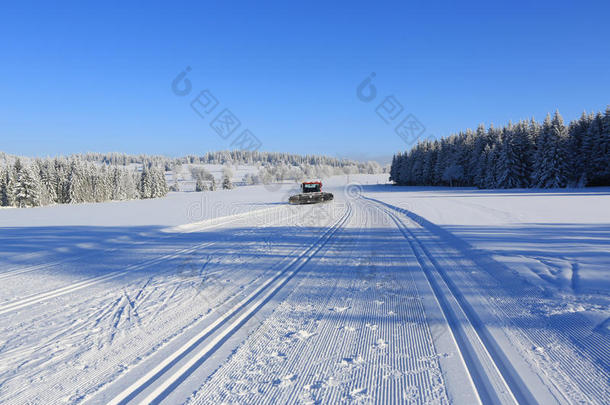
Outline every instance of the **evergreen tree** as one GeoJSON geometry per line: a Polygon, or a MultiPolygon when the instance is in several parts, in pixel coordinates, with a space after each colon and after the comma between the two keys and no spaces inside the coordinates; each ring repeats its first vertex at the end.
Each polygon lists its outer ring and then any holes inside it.
{"type": "Polygon", "coordinates": [[[499,166],[499,162],[502,146],[501,131],[496,129],[492,126],[489,127],[487,136],[490,147],[490,151],[487,157],[487,161],[485,165],[484,182],[485,188],[498,188],[498,183],[499,173],[501,169],[499,166]]]}
{"type": "Polygon", "coordinates": [[[509,188],[516,188],[521,186],[521,181],[524,175],[519,157],[519,151],[515,141],[515,134],[516,130],[509,122],[509,125],[503,129],[502,143],[498,150],[497,172],[496,187],[508,189],[509,188]]]}
{"type": "Polygon", "coordinates": [[[14,185],[13,192],[15,205],[20,208],[40,206],[41,202],[40,199],[41,185],[36,175],[30,168],[31,167],[20,167],[15,184],[14,185]]]}
{"type": "Polygon", "coordinates": [[[223,176],[222,184],[222,188],[225,189],[232,189],[233,187],[233,185],[229,176],[225,175],[226,176],[223,176]]]}
{"type": "Polygon", "coordinates": [[[390,172],[389,180],[395,182],[395,183],[399,183],[398,170],[398,163],[402,158],[402,156],[400,152],[398,154],[393,156],[391,165],[390,172]]]}
{"type": "Polygon", "coordinates": [[[427,185],[434,185],[434,168],[436,164],[436,160],[438,155],[438,142],[436,141],[430,144],[424,160],[422,172],[422,184],[427,185]]]}
{"type": "Polygon", "coordinates": [[[120,168],[115,166],[111,169],[111,173],[109,174],[110,178],[110,183],[112,186],[110,192],[110,200],[123,200],[127,199],[127,190],[125,190],[125,185],[122,178],[123,176],[120,168]]]}
{"type": "Polygon", "coordinates": [[[516,187],[523,188],[529,188],[533,169],[533,163],[535,148],[533,140],[533,136],[530,131],[530,127],[526,121],[520,121],[514,129],[512,144],[515,155],[517,168],[516,166],[515,172],[517,176],[517,183],[516,187]]]}
{"type": "Polygon", "coordinates": [[[144,166],[140,175],[139,187],[140,197],[144,199],[152,198],[153,184],[152,186],[153,179],[148,167],[144,166]]]}
{"type": "Polygon", "coordinates": [[[496,175],[498,155],[498,146],[496,143],[492,143],[489,147],[490,148],[486,156],[485,169],[483,176],[483,183],[484,187],[489,189],[496,188],[496,175]]]}
{"type": "Polygon", "coordinates": [[[571,123],[568,128],[569,145],[568,150],[568,183],[572,186],[576,186],[581,187],[587,184],[585,166],[587,158],[591,154],[584,152],[588,146],[586,143],[586,138],[590,121],[589,117],[584,111],[579,120],[571,123]]]}
{"type": "Polygon", "coordinates": [[[522,121],[515,125],[510,123],[502,129],[495,129],[492,125],[486,130],[481,124],[474,133],[469,130],[433,142],[426,141],[419,142],[410,150],[394,155],[390,169],[390,179],[398,185],[457,185],[476,186],[480,188],[550,187],[610,185],[610,105],[603,114],[589,115],[583,114],[578,120],[571,122],[567,129],[558,111],[552,118],[548,115],[542,127],[536,120],[522,121]]]}
{"type": "Polygon", "coordinates": [[[149,173],[150,173],[151,185],[151,195],[150,193],[151,198],[158,198],[167,195],[168,191],[167,182],[166,184],[165,176],[164,172],[162,168],[157,167],[151,169],[149,173]]]}
{"type": "Polygon", "coordinates": [[[483,150],[480,154],[477,163],[477,174],[475,180],[475,185],[481,189],[486,187],[486,181],[487,165],[489,160],[489,156],[491,152],[491,146],[488,144],[486,144],[483,150]]]}
{"type": "Polygon", "coordinates": [[[443,175],[445,170],[447,166],[448,154],[447,141],[444,139],[439,142],[439,150],[437,154],[437,157],[434,168],[434,184],[438,185],[443,184],[443,175]]]}
{"type": "Polygon", "coordinates": [[[567,182],[566,175],[566,162],[565,143],[567,131],[564,125],[561,117],[557,111],[551,121],[550,113],[546,118],[543,125],[538,142],[536,154],[536,165],[535,174],[536,186],[542,188],[550,188],[565,187],[567,182]]]}
{"type": "Polygon", "coordinates": [[[485,128],[483,124],[480,124],[475,133],[475,138],[473,143],[473,147],[471,152],[467,170],[471,173],[471,185],[481,188],[483,187],[483,182],[482,180],[487,156],[485,152],[487,146],[487,141],[485,128]]]}
{"type": "Polygon", "coordinates": [[[12,186],[10,184],[10,170],[6,167],[2,166],[0,169],[0,206],[9,206],[12,198],[8,197],[12,186]]]}
{"type": "Polygon", "coordinates": [[[55,183],[56,177],[55,173],[55,169],[51,161],[48,160],[44,161],[37,159],[35,164],[41,184],[41,205],[48,205],[58,201],[57,199],[55,183]]]}
{"type": "Polygon", "coordinates": [[[597,186],[610,185],[610,105],[606,110],[604,116],[600,112],[596,115],[589,128],[590,155],[589,172],[587,176],[589,180],[588,185],[597,186]]]}

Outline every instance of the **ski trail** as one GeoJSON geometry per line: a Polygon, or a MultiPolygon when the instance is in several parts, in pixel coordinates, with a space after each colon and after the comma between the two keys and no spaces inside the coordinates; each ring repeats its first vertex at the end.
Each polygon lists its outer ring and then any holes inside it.
{"type": "Polygon", "coordinates": [[[431,224],[415,214],[378,200],[368,199],[405,216],[410,230],[442,269],[447,269],[445,274],[473,316],[486,321],[478,321],[483,334],[505,363],[505,370],[524,386],[524,393],[528,392],[540,402],[606,403],[610,393],[610,387],[602,382],[607,380],[607,368],[610,363],[608,339],[606,335],[592,332],[585,320],[579,313],[568,313],[550,318],[543,307],[548,297],[543,296],[543,292],[522,281],[510,277],[494,262],[469,250],[462,241],[431,224]]]}
{"type": "MultiPolygon", "coordinates": [[[[148,298],[149,300],[153,299],[147,306],[138,309],[138,313],[145,311],[139,318],[152,321],[161,316],[162,320],[154,324],[150,322],[146,322],[147,328],[154,336],[147,335],[141,336],[137,339],[141,342],[137,347],[132,348],[124,347],[126,356],[123,363],[111,362],[112,364],[103,365],[106,360],[103,360],[102,365],[98,365],[92,366],[99,362],[98,357],[108,350],[117,351],[126,344],[129,346],[128,342],[121,340],[120,347],[116,348],[114,343],[110,346],[106,347],[96,355],[94,352],[89,353],[85,350],[88,345],[86,341],[78,345],[84,347],[82,355],[76,352],[73,356],[83,357],[83,362],[86,355],[90,360],[93,370],[88,370],[86,379],[78,378],[79,383],[74,385],[74,390],[75,394],[70,397],[70,402],[83,400],[116,378],[117,374],[123,374],[128,363],[130,369],[132,363],[139,363],[142,359],[153,354],[170,339],[189,331],[200,320],[208,318],[208,315],[212,315],[211,311],[217,308],[221,308],[223,302],[236,298],[243,292],[250,288],[244,289],[243,285],[257,284],[260,277],[264,275],[271,274],[278,270],[273,266],[262,274],[250,274],[246,272],[236,272],[241,275],[236,281],[243,284],[237,284],[233,286],[226,285],[212,290],[223,293],[212,296],[208,294],[204,297],[197,300],[216,300],[216,295],[218,295],[218,299],[223,300],[213,304],[212,301],[207,301],[206,306],[211,305],[208,311],[201,311],[191,305],[186,308],[182,308],[173,304],[172,307],[159,308],[156,316],[148,310],[158,306],[154,305],[154,298],[148,298]],[[163,328],[166,337],[158,341],[154,341],[159,327],[163,328]],[[189,315],[180,323],[182,315],[177,316],[174,314],[180,314],[186,309],[189,315]],[[184,322],[190,315],[194,315],[189,322],[185,326],[184,322]],[[98,386],[91,384],[99,384],[98,386]]],[[[297,210],[293,208],[289,207],[290,216],[282,216],[275,220],[257,226],[264,227],[272,226],[275,222],[289,221],[301,221],[303,217],[310,217],[311,208],[297,210]]],[[[185,300],[189,300],[190,294],[184,293],[192,290],[178,287],[176,290],[177,295],[171,302],[186,304],[185,300]]],[[[44,382],[47,387],[56,387],[62,381],[62,374],[54,374],[46,377],[44,382]]],[[[148,289],[147,297],[152,294],[157,295],[166,288],[155,281],[148,289]]],[[[46,357],[45,362],[56,364],[54,365],[47,365],[47,367],[53,367],[61,365],[63,357],[46,357]]],[[[50,402],[55,401],[52,392],[45,392],[45,394],[37,397],[40,402],[50,402]]],[[[97,322],[98,324],[108,318],[109,314],[112,312],[112,308],[105,304],[107,310],[103,312],[106,315],[100,315],[97,322]]],[[[185,281],[182,277],[169,285],[167,288],[172,288],[180,284],[184,287],[185,281]]],[[[217,250],[224,256],[230,259],[230,257],[225,255],[224,251],[230,244],[230,239],[224,244],[227,246],[219,246],[217,250]]],[[[128,292],[130,297],[139,295],[139,291],[143,291],[140,283],[136,290],[128,292]]],[[[27,391],[22,391],[17,397],[13,397],[13,400],[28,398],[27,391]]],[[[238,237],[243,234],[253,232],[252,228],[233,236],[238,237]]],[[[104,331],[105,327],[101,327],[102,324],[94,328],[104,331]]],[[[283,259],[291,255],[281,255],[283,259]]],[[[214,256],[214,252],[205,257],[214,256]]],[[[234,268],[228,267],[224,272],[234,268]]],[[[230,272],[238,271],[238,267],[230,272]]],[[[198,287],[197,293],[202,292],[198,287]]],[[[75,347],[79,352],[82,350],[77,347],[75,347]]],[[[207,271],[206,276],[211,275],[207,271]]],[[[34,346],[33,351],[38,350],[34,346]]],[[[73,377],[67,377],[76,379],[76,375],[73,377]]],[[[164,293],[164,298],[168,295],[164,293]]],[[[221,270],[213,272],[217,273],[221,270]]],[[[63,377],[64,381],[66,376],[63,377]]],[[[273,217],[267,219],[273,219],[273,217]]]]}
{"type": "Polygon", "coordinates": [[[485,342],[473,322],[471,311],[464,307],[464,301],[459,299],[460,295],[452,286],[443,271],[428,254],[406,226],[393,213],[386,209],[380,208],[388,214],[405,237],[428,280],[451,328],[465,360],[480,397],[484,403],[505,404],[513,404],[530,402],[530,396],[520,392],[520,383],[511,380],[511,375],[499,370],[506,367],[500,360],[500,355],[489,350],[489,341],[485,342]]]}
{"type": "MultiPolygon", "coordinates": [[[[455,343],[438,339],[442,335],[447,336],[447,330],[439,326],[435,316],[437,308],[428,299],[429,293],[410,264],[404,264],[410,254],[402,249],[403,236],[395,229],[375,229],[376,221],[364,214],[360,202],[353,201],[359,212],[353,215],[353,223],[343,227],[319,255],[303,269],[297,278],[298,283],[267,320],[242,343],[231,357],[215,371],[190,399],[188,403],[265,403],[450,403],[445,384],[455,378],[442,370],[446,365],[462,384],[453,400],[463,403],[479,403],[471,382],[459,380],[468,372],[459,357],[455,343]]],[[[170,399],[179,402],[179,395],[170,399]]]]}
{"type": "Polygon", "coordinates": [[[268,280],[210,325],[192,338],[188,342],[126,389],[110,400],[107,404],[121,404],[130,401],[165,373],[187,354],[192,351],[214,332],[229,322],[230,323],[185,362],[178,369],[173,371],[160,382],[156,382],[151,393],[145,393],[144,399],[138,399],[138,402],[151,403],[164,394],[166,390],[177,384],[188,375],[191,369],[204,359],[221,343],[238,328],[287,283],[328,241],[341,226],[346,222],[351,212],[349,205],[344,215],[332,226],[312,245],[295,258],[276,275],[268,280]]]}

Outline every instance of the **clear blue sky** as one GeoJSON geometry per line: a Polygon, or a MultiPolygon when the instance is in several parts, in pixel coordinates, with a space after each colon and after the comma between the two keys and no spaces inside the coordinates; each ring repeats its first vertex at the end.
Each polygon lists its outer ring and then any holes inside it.
{"type": "Polygon", "coordinates": [[[610,100],[610,47],[608,21],[610,5],[607,1],[457,2],[326,2],[175,2],[163,4],[155,2],[22,2],[4,3],[0,15],[0,150],[13,154],[50,155],[90,151],[183,155],[230,148],[230,141],[219,138],[209,126],[210,118],[203,120],[192,111],[188,103],[201,89],[210,89],[223,107],[229,108],[263,143],[262,150],[366,157],[387,156],[406,147],[402,140],[375,114],[375,105],[391,94],[426,126],[428,134],[441,136],[482,123],[502,124],[532,116],[542,120],[546,112],[559,109],[567,120],[578,116],[584,110],[602,110],[610,100]],[[377,99],[367,104],[356,98],[356,87],[370,72],[376,72],[377,99]],[[181,98],[171,93],[171,81],[188,65],[193,94],[181,98]]]}

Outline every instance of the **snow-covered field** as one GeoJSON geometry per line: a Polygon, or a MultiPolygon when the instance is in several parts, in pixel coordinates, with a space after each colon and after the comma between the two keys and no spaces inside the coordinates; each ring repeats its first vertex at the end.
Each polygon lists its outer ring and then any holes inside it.
{"type": "Polygon", "coordinates": [[[240,187],[234,190],[199,193],[172,193],[164,199],[0,210],[0,403],[9,403],[367,403],[610,403],[610,189],[509,191],[395,187],[385,184],[385,175],[356,175],[325,180],[325,188],[336,195],[333,203],[294,207],[284,203],[296,188],[294,184],[240,187]]]}

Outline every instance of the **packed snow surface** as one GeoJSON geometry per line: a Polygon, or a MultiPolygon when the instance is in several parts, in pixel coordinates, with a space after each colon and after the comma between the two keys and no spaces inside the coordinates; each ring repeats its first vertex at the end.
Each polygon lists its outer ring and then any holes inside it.
{"type": "Polygon", "coordinates": [[[289,206],[286,199],[299,189],[296,184],[239,187],[235,190],[172,193],[163,199],[0,210],[0,403],[168,403],[212,404],[227,403],[495,403],[610,403],[610,189],[496,191],[464,189],[397,187],[386,184],[384,175],[357,175],[327,179],[323,188],[336,194],[334,202],[308,206],[289,206]]]}

